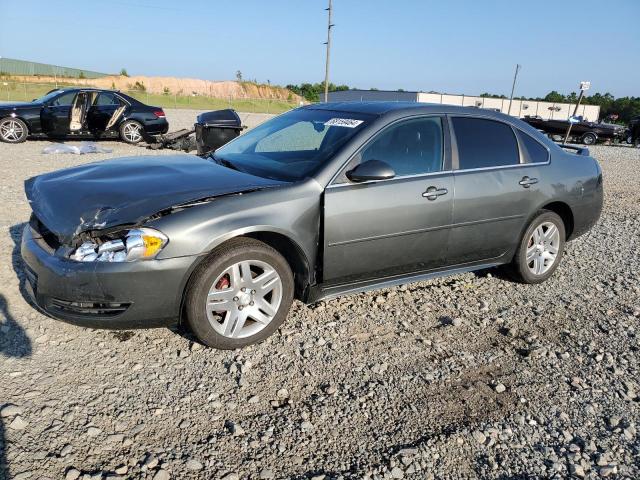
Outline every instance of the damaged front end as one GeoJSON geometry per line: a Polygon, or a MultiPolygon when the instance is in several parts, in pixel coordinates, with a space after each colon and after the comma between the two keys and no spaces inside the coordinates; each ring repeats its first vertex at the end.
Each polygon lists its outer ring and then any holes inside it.
{"type": "Polygon", "coordinates": [[[155,258],[162,249],[168,242],[168,238],[157,230],[143,227],[127,230],[97,238],[95,241],[91,240],[85,241],[71,253],[70,259],[82,262],[127,262],[141,260],[149,260],[155,258]]]}

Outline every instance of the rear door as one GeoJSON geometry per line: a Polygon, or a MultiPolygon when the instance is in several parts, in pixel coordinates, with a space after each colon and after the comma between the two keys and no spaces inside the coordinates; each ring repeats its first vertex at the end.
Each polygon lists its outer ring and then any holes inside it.
{"type": "Polygon", "coordinates": [[[114,92],[102,91],[97,96],[92,103],[91,107],[89,108],[87,121],[90,130],[95,133],[99,133],[105,131],[110,120],[122,103],[120,99],[114,92]]]}
{"type": "Polygon", "coordinates": [[[49,102],[48,104],[44,105],[41,111],[41,120],[43,132],[49,135],[67,135],[70,131],[70,120],[71,110],[77,95],[77,91],[65,92],[49,102]]]}
{"type": "Polygon", "coordinates": [[[397,175],[392,179],[359,183],[350,182],[343,171],[326,189],[324,199],[324,244],[323,281],[329,284],[340,284],[437,268],[444,265],[453,205],[453,177],[450,171],[445,121],[437,115],[403,120],[386,128],[365,145],[349,163],[345,171],[352,169],[359,163],[373,159],[383,161],[391,166],[397,175]]]}
{"type": "Polygon", "coordinates": [[[452,127],[453,158],[455,186],[455,196],[452,228],[447,256],[449,264],[454,265],[495,259],[515,249],[524,226],[530,216],[543,201],[543,195],[540,188],[543,182],[544,164],[548,163],[549,153],[546,148],[529,136],[506,123],[494,119],[452,115],[450,119],[452,127]]]}

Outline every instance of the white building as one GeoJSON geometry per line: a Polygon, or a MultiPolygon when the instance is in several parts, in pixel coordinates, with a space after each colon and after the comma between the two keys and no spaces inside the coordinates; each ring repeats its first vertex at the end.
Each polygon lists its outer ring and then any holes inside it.
{"type": "MultiPolygon", "coordinates": [[[[329,92],[328,100],[332,102],[349,101],[405,101],[454,105],[491,109],[518,117],[531,116],[539,116],[545,119],[567,120],[573,113],[576,104],[521,100],[514,99],[511,105],[511,109],[509,113],[509,99],[491,98],[475,96],[417,92],[368,90],[346,90],[342,91],[329,92]]],[[[592,105],[580,105],[577,114],[589,121],[598,122],[601,107],[592,105]]]]}

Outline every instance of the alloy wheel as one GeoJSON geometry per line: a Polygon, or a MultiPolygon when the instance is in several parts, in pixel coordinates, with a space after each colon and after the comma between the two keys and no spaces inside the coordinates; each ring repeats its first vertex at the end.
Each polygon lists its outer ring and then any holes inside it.
{"type": "Polygon", "coordinates": [[[527,267],[535,275],[543,275],[552,267],[556,260],[559,251],[560,243],[560,233],[556,225],[551,222],[544,222],[535,228],[527,243],[526,258],[527,267]]]}
{"type": "Polygon", "coordinates": [[[132,143],[139,142],[142,138],[141,128],[139,124],[133,123],[127,123],[124,127],[123,132],[124,137],[125,136],[126,140],[132,143]]]}
{"type": "Polygon", "coordinates": [[[276,270],[266,262],[255,260],[246,260],[234,264],[225,269],[216,279],[210,288],[206,302],[206,312],[209,322],[216,332],[228,338],[245,338],[256,334],[262,330],[273,320],[277,313],[283,297],[282,280],[276,270]]]}
{"type": "Polygon", "coordinates": [[[25,132],[23,127],[21,123],[12,119],[3,121],[0,125],[0,135],[2,139],[8,142],[15,142],[20,140],[23,136],[25,132]]]}

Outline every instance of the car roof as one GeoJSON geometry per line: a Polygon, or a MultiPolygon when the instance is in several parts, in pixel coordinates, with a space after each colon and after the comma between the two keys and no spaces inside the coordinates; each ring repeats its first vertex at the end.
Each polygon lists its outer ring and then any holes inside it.
{"type": "Polygon", "coordinates": [[[422,113],[441,114],[469,114],[487,116],[504,119],[507,118],[512,119],[516,118],[489,109],[430,103],[423,103],[403,101],[354,101],[350,102],[335,102],[321,103],[310,105],[303,108],[318,110],[323,110],[380,115],[384,115],[392,112],[397,113],[418,114],[422,113]]]}

